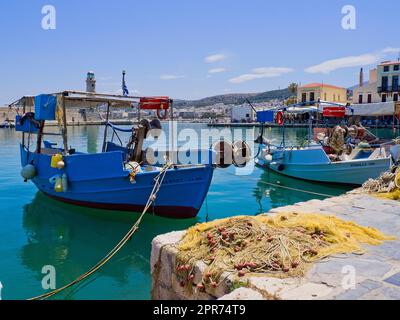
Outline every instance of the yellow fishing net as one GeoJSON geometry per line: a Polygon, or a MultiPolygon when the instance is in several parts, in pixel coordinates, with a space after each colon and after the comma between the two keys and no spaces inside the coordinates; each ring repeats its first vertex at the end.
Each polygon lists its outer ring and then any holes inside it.
{"type": "Polygon", "coordinates": [[[337,254],[350,253],[363,254],[362,244],[379,245],[385,240],[395,239],[373,228],[360,226],[352,222],[342,220],[333,216],[314,214],[281,213],[273,216],[262,215],[254,217],[242,216],[219,220],[208,223],[199,224],[189,229],[179,244],[176,266],[177,274],[182,286],[193,286],[195,262],[202,261],[206,264],[206,269],[200,282],[196,284],[198,288],[203,289],[208,286],[217,287],[223,272],[236,273],[240,278],[248,273],[260,273],[280,277],[302,276],[312,262],[337,254]]]}
{"type": "Polygon", "coordinates": [[[399,200],[400,200],[400,189],[397,189],[391,192],[383,193],[379,193],[375,194],[375,196],[382,199],[399,200]]]}

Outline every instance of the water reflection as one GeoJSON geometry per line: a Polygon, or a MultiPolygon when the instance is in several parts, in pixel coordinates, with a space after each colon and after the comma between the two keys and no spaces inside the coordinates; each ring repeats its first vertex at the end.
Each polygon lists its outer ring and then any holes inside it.
{"type": "MultiPolygon", "coordinates": [[[[23,224],[28,239],[27,244],[21,248],[20,256],[23,264],[34,272],[38,281],[42,279],[41,269],[45,265],[53,265],[57,271],[57,287],[61,286],[73,280],[78,276],[85,272],[102,258],[125,235],[139,214],[133,214],[84,208],[66,204],[53,200],[38,192],[32,202],[24,207],[23,224]]],[[[133,272],[137,278],[150,276],[150,267],[149,263],[151,248],[151,240],[157,235],[171,231],[184,229],[196,223],[198,219],[184,220],[173,220],[147,215],[143,221],[138,232],[134,236],[132,240],[113,258],[112,262],[97,272],[97,276],[111,278],[119,286],[126,285],[129,277],[133,272]]]]}
{"type": "Polygon", "coordinates": [[[86,126],[85,129],[87,137],[87,153],[96,153],[98,149],[98,144],[97,144],[99,137],[99,127],[97,126],[86,126]]]}
{"type": "Polygon", "coordinates": [[[253,194],[260,208],[259,214],[265,212],[272,208],[284,206],[312,199],[323,199],[327,197],[327,195],[334,196],[341,194],[352,189],[353,188],[347,186],[327,184],[296,179],[282,175],[270,170],[264,170],[257,182],[256,186],[253,190],[253,194]],[[270,201],[267,207],[263,207],[263,199],[268,198],[270,201]]]}

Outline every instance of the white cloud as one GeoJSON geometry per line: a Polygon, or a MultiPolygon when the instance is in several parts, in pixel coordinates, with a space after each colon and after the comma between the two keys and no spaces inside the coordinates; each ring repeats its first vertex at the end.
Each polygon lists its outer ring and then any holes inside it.
{"type": "Polygon", "coordinates": [[[244,74],[230,79],[229,82],[237,84],[240,83],[257,79],[267,78],[278,77],[280,76],[295,71],[291,68],[281,67],[264,67],[260,68],[252,69],[252,73],[244,74]]]}
{"type": "Polygon", "coordinates": [[[400,48],[393,48],[389,47],[374,53],[365,54],[356,56],[351,56],[329,60],[313,66],[306,68],[304,72],[316,74],[317,73],[328,74],[333,71],[345,68],[358,67],[375,64],[379,63],[382,60],[388,55],[400,52],[400,48]]]}
{"type": "Polygon", "coordinates": [[[400,52],[400,48],[396,48],[388,47],[384,49],[383,48],[382,53],[387,54],[399,54],[400,52]]]}
{"type": "Polygon", "coordinates": [[[206,59],[204,59],[206,63],[213,63],[225,60],[226,58],[227,57],[223,54],[217,54],[213,55],[210,55],[206,57],[204,58],[206,59]]]}
{"type": "Polygon", "coordinates": [[[208,73],[212,74],[225,72],[228,70],[225,68],[214,68],[209,70],[208,69],[208,73]]]}
{"type": "Polygon", "coordinates": [[[162,80],[174,80],[182,78],[184,78],[184,76],[180,75],[164,74],[165,75],[161,75],[160,78],[162,80]]]}
{"type": "Polygon", "coordinates": [[[339,69],[369,65],[379,62],[380,58],[379,56],[372,54],[363,54],[365,55],[353,56],[329,60],[317,65],[315,65],[305,69],[305,72],[310,73],[319,73],[328,74],[333,71],[339,69]]]}

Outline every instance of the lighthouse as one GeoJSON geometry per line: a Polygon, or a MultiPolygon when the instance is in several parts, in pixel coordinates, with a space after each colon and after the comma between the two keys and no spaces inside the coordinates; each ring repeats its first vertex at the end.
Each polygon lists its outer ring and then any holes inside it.
{"type": "Polygon", "coordinates": [[[96,81],[94,72],[90,71],[87,73],[86,86],[86,92],[96,93],[96,81]]]}

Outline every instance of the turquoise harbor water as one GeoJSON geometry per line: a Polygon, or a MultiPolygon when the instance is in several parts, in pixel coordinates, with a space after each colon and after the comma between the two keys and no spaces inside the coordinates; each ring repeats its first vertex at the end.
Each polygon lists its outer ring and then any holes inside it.
{"type": "MultiPolygon", "coordinates": [[[[44,293],[41,285],[43,265],[53,265],[56,269],[57,288],[63,285],[85,272],[108,252],[128,230],[138,215],[82,208],[57,202],[39,193],[31,183],[24,183],[20,176],[19,143],[20,135],[13,130],[0,130],[0,280],[3,284],[2,299],[24,299],[44,293]]],[[[270,182],[304,190],[332,195],[337,195],[346,192],[348,188],[337,186],[331,186],[292,179],[264,171],[256,168],[250,176],[234,176],[234,168],[216,170],[208,196],[197,218],[189,220],[174,220],[147,215],[139,230],[125,248],[102,269],[87,281],[57,296],[56,299],[149,299],[151,283],[149,262],[151,245],[151,241],[156,235],[174,230],[184,229],[198,222],[205,221],[208,212],[209,220],[235,215],[254,215],[267,211],[271,208],[322,197],[270,186],[265,182],[270,182]]],[[[78,150],[94,152],[100,148],[103,135],[102,128],[95,126],[69,128],[70,144],[78,150]]],[[[306,133],[304,129],[288,129],[288,141],[301,143],[306,133]]],[[[269,138],[280,139],[279,128],[266,132],[269,138]]],[[[199,131],[205,125],[184,125],[199,131]]]]}

